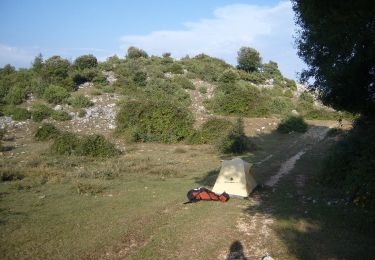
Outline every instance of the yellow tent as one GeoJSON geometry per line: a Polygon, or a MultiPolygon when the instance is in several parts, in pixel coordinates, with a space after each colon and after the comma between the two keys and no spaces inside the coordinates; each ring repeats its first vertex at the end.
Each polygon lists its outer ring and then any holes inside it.
{"type": "Polygon", "coordinates": [[[253,175],[250,171],[252,164],[246,162],[239,158],[236,158],[231,160],[224,160],[219,174],[217,178],[216,182],[213,188],[213,192],[221,194],[219,193],[225,192],[232,196],[247,197],[253,191],[257,184],[253,175]]]}

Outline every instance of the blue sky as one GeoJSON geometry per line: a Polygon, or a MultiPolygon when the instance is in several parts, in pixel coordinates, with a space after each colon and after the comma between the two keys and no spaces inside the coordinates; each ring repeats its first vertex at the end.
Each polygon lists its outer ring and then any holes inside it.
{"type": "Polygon", "coordinates": [[[142,0],[132,1],[108,0],[0,0],[0,66],[10,63],[18,67],[28,67],[39,52],[45,57],[60,55],[71,60],[80,55],[91,53],[102,60],[114,54],[123,57],[128,47],[132,45],[145,49],[149,54],[160,55],[168,50],[176,59],[188,54],[193,55],[203,52],[223,59],[232,64],[236,64],[236,53],[241,46],[250,46],[259,50],[265,63],[270,59],[278,62],[283,73],[295,79],[295,73],[301,70],[303,65],[296,55],[292,36],[294,31],[293,14],[290,3],[286,1],[267,1],[255,0],[251,1],[205,0],[173,1],[169,0],[149,1],[142,0]]]}

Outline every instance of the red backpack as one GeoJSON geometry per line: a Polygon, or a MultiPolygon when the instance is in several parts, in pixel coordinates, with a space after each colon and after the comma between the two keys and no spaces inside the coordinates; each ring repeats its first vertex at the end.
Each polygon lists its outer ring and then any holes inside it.
{"type": "Polygon", "coordinates": [[[187,196],[188,200],[189,201],[184,204],[189,203],[196,202],[201,200],[212,201],[217,201],[226,202],[228,201],[230,197],[228,196],[230,195],[225,192],[224,192],[220,195],[218,195],[215,193],[203,187],[198,188],[194,189],[188,191],[187,196]]]}

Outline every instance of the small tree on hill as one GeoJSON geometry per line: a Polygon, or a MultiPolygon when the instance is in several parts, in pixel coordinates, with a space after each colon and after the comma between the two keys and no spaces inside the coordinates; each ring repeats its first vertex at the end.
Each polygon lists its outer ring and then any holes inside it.
{"type": "Polygon", "coordinates": [[[83,55],[79,57],[78,56],[74,62],[75,67],[80,70],[92,68],[96,67],[98,65],[97,58],[94,56],[90,54],[91,55],[83,55]]]}
{"type": "Polygon", "coordinates": [[[257,71],[261,66],[261,58],[259,53],[256,49],[248,47],[241,47],[239,51],[238,52],[237,63],[238,61],[238,68],[245,71],[250,72],[257,71]]]}
{"type": "Polygon", "coordinates": [[[143,57],[144,58],[148,58],[148,55],[144,50],[136,48],[137,47],[130,46],[132,47],[129,47],[127,51],[127,55],[126,58],[131,59],[135,59],[143,57]]]}

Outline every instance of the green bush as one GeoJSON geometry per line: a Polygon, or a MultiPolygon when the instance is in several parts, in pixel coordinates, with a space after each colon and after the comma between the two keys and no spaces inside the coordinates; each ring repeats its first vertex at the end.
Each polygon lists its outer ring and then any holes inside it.
{"type": "Polygon", "coordinates": [[[62,80],[68,79],[70,67],[70,62],[66,59],[64,59],[59,56],[52,56],[45,61],[43,66],[41,69],[41,75],[44,81],[49,84],[60,84],[62,80]]]}
{"type": "Polygon", "coordinates": [[[65,101],[70,95],[70,93],[64,88],[59,86],[53,85],[49,85],[46,89],[43,95],[43,98],[48,102],[54,104],[59,104],[65,101]]]}
{"type": "Polygon", "coordinates": [[[113,144],[106,140],[104,136],[100,135],[88,135],[90,136],[86,136],[82,137],[77,148],[76,153],[78,155],[84,156],[101,157],[111,157],[118,154],[118,151],[113,144]]]}
{"type": "Polygon", "coordinates": [[[239,81],[239,76],[237,72],[235,70],[231,69],[227,69],[221,74],[219,78],[219,82],[224,83],[230,84],[234,84],[238,79],[239,81]]]}
{"type": "Polygon", "coordinates": [[[5,113],[6,115],[10,115],[11,116],[13,120],[18,121],[23,121],[31,118],[31,112],[24,108],[16,107],[7,107],[5,113]]]}
{"type": "Polygon", "coordinates": [[[31,115],[33,121],[37,122],[41,122],[42,120],[47,118],[51,116],[53,112],[53,109],[52,109],[46,105],[42,104],[36,104],[32,106],[31,115]]]}
{"type": "Polygon", "coordinates": [[[190,80],[183,76],[175,76],[173,79],[174,83],[178,85],[180,87],[184,89],[189,89],[194,90],[195,88],[195,86],[190,80]]]}
{"type": "Polygon", "coordinates": [[[262,73],[256,71],[252,72],[247,72],[242,70],[238,70],[238,72],[240,79],[250,82],[254,84],[264,84],[266,80],[266,79],[262,73]]]}
{"type": "Polygon", "coordinates": [[[167,143],[173,143],[181,141],[188,137],[192,130],[193,118],[190,112],[184,107],[180,106],[173,101],[160,99],[156,100],[151,99],[149,100],[132,100],[125,103],[121,109],[117,116],[117,129],[119,132],[130,133],[134,141],[151,141],[167,143]]]}
{"type": "Polygon", "coordinates": [[[288,116],[282,120],[278,126],[277,131],[281,132],[281,133],[300,132],[302,133],[307,131],[308,126],[307,125],[303,118],[300,116],[288,116]]]}
{"type": "Polygon", "coordinates": [[[75,154],[76,149],[79,145],[79,138],[74,134],[67,132],[63,132],[55,138],[54,137],[54,142],[51,147],[51,150],[56,153],[62,155],[70,155],[75,154]]]}
{"type": "Polygon", "coordinates": [[[73,97],[72,97],[68,99],[68,104],[69,104],[75,108],[84,108],[88,107],[93,106],[93,102],[90,101],[90,99],[81,94],[78,95],[73,97]]]}
{"type": "Polygon", "coordinates": [[[347,136],[332,147],[324,163],[322,173],[319,177],[319,182],[325,185],[339,189],[346,193],[356,205],[375,208],[375,138],[374,134],[375,130],[375,124],[373,120],[361,118],[355,123],[354,127],[347,136]]]}
{"type": "Polygon", "coordinates": [[[299,96],[299,100],[301,100],[301,101],[313,104],[314,103],[314,99],[313,95],[305,91],[299,96]]]}
{"type": "Polygon", "coordinates": [[[293,102],[290,98],[278,97],[276,97],[272,99],[272,100],[270,108],[271,112],[275,114],[283,115],[291,113],[291,111],[295,109],[295,106],[293,102]]]}
{"type": "Polygon", "coordinates": [[[20,104],[26,99],[27,93],[26,89],[24,87],[20,86],[11,87],[9,91],[5,97],[5,102],[9,104],[15,105],[20,104]]]}
{"type": "Polygon", "coordinates": [[[87,113],[85,109],[80,109],[78,113],[78,117],[82,118],[86,116],[87,113]]]}
{"type": "Polygon", "coordinates": [[[271,114],[269,100],[270,102],[270,97],[263,94],[260,90],[253,86],[247,86],[247,88],[242,88],[234,86],[232,91],[228,94],[216,93],[213,99],[208,102],[208,108],[213,110],[218,113],[226,115],[251,116],[267,116],[271,114]]]}
{"type": "Polygon", "coordinates": [[[40,141],[44,141],[54,139],[58,137],[60,133],[60,131],[52,124],[48,123],[44,123],[38,128],[34,136],[36,140],[40,141]]]}
{"type": "Polygon", "coordinates": [[[69,115],[66,111],[54,111],[52,114],[52,119],[59,121],[67,121],[71,119],[69,115]]]}
{"type": "Polygon", "coordinates": [[[126,58],[129,59],[147,58],[148,58],[148,55],[144,50],[136,48],[137,47],[130,46],[127,51],[127,55],[126,58]]]}
{"type": "Polygon", "coordinates": [[[83,55],[81,56],[76,58],[74,62],[74,66],[78,69],[81,70],[93,68],[97,67],[98,63],[97,59],[95,56],[91,55],[83,55]]]}
{"type": "Polygon", "coordinates": [[[201,129],[202,137],[204,141],[204,143],[209,143],[213,144],[214,143],[224,135],[228,133],[233,128],[233,124],[229,121],[225,119],[213,118],[208,120],[202,125],[201,129]]]}
{"type": "Polygon", "coordinates": [[[202,94],[206,94],[207,92],[207,87],[203,86],[200,86],[198,89],[198,91],[202,94]]]}
{"type": "Polygon", "coordinates": [[[173,62],[175,63],[173,63],[168,66],[167,67],[165,71],[166,72],[170,72],[174,74],[182,74],[184,73],[183,68],[180,64],[173,62]]]}
{"type": "Polygon", "coordinates": [[[223,153],[228,153],[241,154],[246,152],[253,151],[256,147],[254,143],[245,135],[244,130],[243,119],[239,118],[233,128],[226,134],[217,142],[216,146],[219,151],[223,153]]]}
{"type": "Polygon", "coordinates": [[[80,137],[68,132],[63,132],[54,137],[54,142],[51,147],[51,150],[56,153],[62,155],[75,155],[80,156],[103,157],[111,157],[119,154],[119,151],[115,148],[113,144],[106,140],[104,136],[100,135],[92,135],[80,137]]]}

